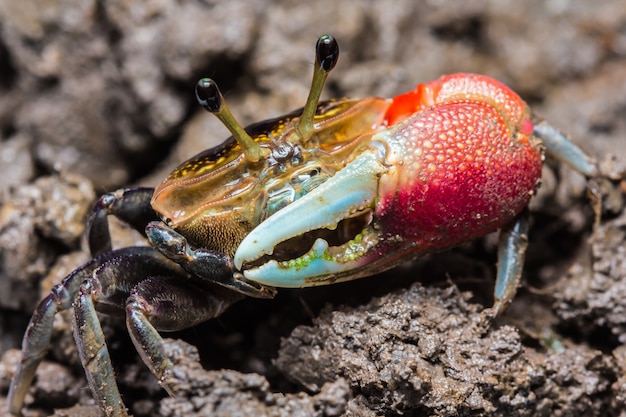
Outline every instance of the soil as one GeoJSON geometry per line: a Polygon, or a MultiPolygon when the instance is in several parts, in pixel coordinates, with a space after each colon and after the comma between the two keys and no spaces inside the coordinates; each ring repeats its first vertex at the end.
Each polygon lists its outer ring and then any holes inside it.
{"type": "MultiPolygon", "coordinates": [[[[448,252],[429,256],[380,275],[348,283],[306,290],[281,290],[274,301],[245,299],[217,319],[188,330],[164,335],[175,367],[176,395],[169,398],[141,362],[119,318],[101,317],[124,400],[134,416],[626,416],[626,213],[623,206],[626,189],[626,9],[622,0],[566,2],[552,1],[336,1],[136,1],[0,1],[0,353],[0,410],[6,410],[6,394],[20,354],[21,338],[37,302],[68,273],[89,259],[82,237],[86,215],[99,193],[131,185],[155,185],[182,161],[228,137],[227,130],[197,107],[192,91],[198,78],[209,75],[218,82],[233,112],[243,125],[276,116],[302,106],[308,93],[314,42],[320,34],[332,33],[340,43],[341,57],[327,84],[324,97],[392,96],[447,72],[481,72],[505,82],[529,102],[532,108],[599,160],[604,179],[591,183],[603,197],[602,221],[595,227],[585,179],[552,159],[546,161],[541,189],[531,204],[532,226],[522,288],[507,312],[486,327],[483,312],[492,302],[496,236],[491,235],[448,252]]],[[[87,386],[73,341],[71,314],[64,312],[56,317],[51,348],[26,399],[25,416],[100,416],[87,386]]],[[[114,234],[116,247],[145,242],[142,237],[116,224],[114,234]]]]}

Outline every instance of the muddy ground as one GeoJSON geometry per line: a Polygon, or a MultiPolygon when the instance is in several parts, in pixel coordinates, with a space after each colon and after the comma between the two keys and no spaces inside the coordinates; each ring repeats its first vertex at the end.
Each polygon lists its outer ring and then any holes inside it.
{"type": "MultiPolygon", "coordinates": [[[[217,320],[168,336],[178,382],[176,398],[168,398],[139,360],[120,319],[102,318],[124,400],[135,416],[491,416],[626,416],[626,214],[624,208],[626,157],[626,9],[623,1],[350,1],[127,1],[0,0],[0,353],[0,409],[4,410],[8,385],[18,359],[22,334],[37,302],[70,271],[88,259],[81,237],[86,213],[98,194],[131,184],[156,185],[176,164],[227,137],[226,129],[196,106],[192,89],[201,75],[216,78],[236,116],[245,124],[272,117],[303,105],[308,91],[314,42],[323,33],[332,33],[340,42],[341,56],[325,90],[325,97],[393,95],[445,73],[468,71],[491,75],[513,87],[540,113],[598,159],[609,180],[601,184],[605,208],[601,225],[593,233],[593,214],[585,195],[585,179],[548,159],[541,190],[532,203],[533,223],[522,290],[510,308],[487,330],[481,324],[481,311],[491,303],[495,260],[494,235],[449,252],[433,255],[380,276],[325,288],[281,291],[274,301],[244,300],[217,320]]],[[[25,416],[97,416],[71,337],[71,314],[60,314],[55,324],[52,347],[27,398],[25,416]]],[[[115,234],[118,247],[143,240],[121,227],[115,234]]]]}

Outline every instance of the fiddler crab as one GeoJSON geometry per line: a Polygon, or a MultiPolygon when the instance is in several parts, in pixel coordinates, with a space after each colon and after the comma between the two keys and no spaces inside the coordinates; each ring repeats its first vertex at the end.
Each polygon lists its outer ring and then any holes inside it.
{"type": "Polygon", "coordinates": [[[125,188],[101,197],[89,217],[86,234],[93,259],[69,274],[37,307],[23,338],[21,361],[11,384],[8,401],[11,414],[19,415],[26,393],[47,350],[56,312],[74,308],[74,336],[92,394],[106,416],[128,416],[118,389],[97,312],[108,314],[125,312],[127,328],[142,360],[172,396],[167,377],[173,365],[163,352],[160,332],[187,328],[217,316],[242,297],[273,298],[277,289],[325,285],[376,274],[427,253],[446,249],[500,229],[494,306],[489,310],[494,317],[508,305],[518,289],[527,242],[529,201],[540,184],[544,150],[590,178],[598,174],[595,162],[553,127],[536,117],[520,97],[500,82],[482,75],[462,73],[443,76],[390,99],[382,98],[319,100],[326,77],[338,60],[338,44],[332,36],[319,37],[311,91],[303,109],[243,128],[234,119],[214,81],[202,78],[195,87],[198,103],[221,120],[233,135],[220,145],[202,152],[176,168],[157,188],[125,188]],[[107,215],[113,215],[146,234],[151,246],[112,250],[107,215]]]}

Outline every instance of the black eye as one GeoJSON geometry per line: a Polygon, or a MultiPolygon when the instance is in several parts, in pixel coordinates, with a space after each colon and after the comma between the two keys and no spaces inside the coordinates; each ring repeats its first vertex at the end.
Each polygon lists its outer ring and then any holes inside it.
{"type": "Polygon", "coordinates": [[[212,79],[204,78],[199,80],[196,86],[195,92],[198,103],[206,110],[212,113],[215,113],[219,112],[222,106],[222,97],[216,83],[212,79]]]}
{"type": "Polygon", "coordinates": [[[322,69],[327,72],[331,71],[333,69],[337,62],[339,54],[339,49],[338,44],[334,37],[330,35],[322,35],[318,40],[316,46],[317,59],[322,69]]]}

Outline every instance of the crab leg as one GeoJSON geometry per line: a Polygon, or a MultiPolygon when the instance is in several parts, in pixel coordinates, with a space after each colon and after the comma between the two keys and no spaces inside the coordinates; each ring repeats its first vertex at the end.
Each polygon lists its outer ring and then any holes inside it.
{"type": "Polygon", "coordinates": [[[72,307],[72,303],[76,297],[83,282],[93,279],[92,277],[99,274],[98,270],[102,270],[102,265],[114,268],[119,265],[119,259],[123,256],[138,256],[142,259],[156,257],[163,264],[163,258],[153,248],[127,248],[122,250],[104,254],[95,258],[91,261],[71,273],[59,284],[55,286],[47,297],[43,299],[37,307],[25,333],[22,346],[22,358],[11,384],[8,398],[10,413],[18,414],[29,386],[34,378],[37,367],[47,353],[50,342],[54,317],[58,312],[66,310],[72,307]]]}
{"type": "Polygon", "coordinates": [[[162,256],[152,248],[136,248],[132,252],[127,249],[117,251],[118,256],[101,265],[80,285],[74,305],[76,342],[86,376],[95,398],[109,416],[125,416],[126,412],[120,397],[103,333],[95,309],[106,312],[119,311],[125,308],[127,315],[127,326],[134,344],[144,362],[164,386],[169,393],[174,394],[164,377],[172,364],[162,351],[162,339],[157,330],[172,331],[190,327],[220,315],[229,306],[244,296],[209,282],[195,280],[183,273],[179,266],[162,256]]]}
{"type": "Polygon", "coordinates": [[[520,283],[528,241],[529,219],[529,211],[525,208],[513,221],[503,228],[500,232],[498,248],[498,264],[495,288],[494,291],[494,304],[492,308],[494,316],[498,316],[510,303],[513,299],[516,293],[520,283]]]}
{"type": "Polygon", "coordinates": [[[107,262],[100,262],[98,266],[80,286],[73,306],[75,319],[74,336],[85,373],[93,395],[108,416],[127,416],[126,410],[120,396],[103,332],[95,309],[108,313],[123,311],[124,303],[132,288],[150,276],[161,274],[175,276],[184,281],[185,275],[175,264],[163,257],[151,247],[137,247],[122,249],[111,253],[107,262]]]}
{"type": "Polygon", "coordinates": [[[49,347],[53,324],[53,320],[56,313],[71,308],[73,295],[77,290],[79,284],[87,278],[95,266],[95,262],[91,262],[82,268],[76,270],[61,283],[53,288],[48,296],[41,301],[34,312],[23,339],[21,360],[11,384],[8,396],[9,412],[18,416],[28,389],[31,384],[38,366],[43,359],[49,347]]]}
{"type": "MultiPolygon", "coordinates": [[[[500,314],[512,300],[519,286],[528,240],[529,218],[528,209],[525,209],[514,221],[501,230],[498,252],[498,269],[494,294],[495,301],[492,310],[496,316],[500,314]]],[[[567,164],[578,172],[588,177],[595,177],[598,173],[596,161],[584,152],[561,132],[545,121],[537,121],[533,128],[533,134],[541,140],[546,149],[547,153],[567,164]]],[[[600,208],[594,208],[598,217],[600,208]]]]}
{"type": "Polygon", "coordinates": [[[143,361],[170,395],[175,395],[173,388],[168,384],[167,374],[172,366],[171,362],[163,352],[162,347],[163,340],[158,331],[175,331],[190,327],[220,315],[234,302],[240,299],[244,296],[215,284],[201,283],[169,277],[153,277],[139,283],[132,291],[126,305],[126,321],[130,336],[143,361]]]}
{"type": "Polygon", "coordinates": [[[82,365],[94,398],[108,416],[129,416],[122,400],[116,381],[104,335],[97,315],[93,300],[95,291],[93,280],[87,280],[80,286],[74,312],[75,316],[74,335],[82,365]]]}
{"type": "Polygon", "coordinates": [[[154,188],[137,187],[124,189],[103,195],[95,205],[87,223],[86,234],[92,256],[96,256],[106,252],[111,251],[112,247],[107,218],[108,215],[113,215],[127,223],[143,234],[145,225],[150,221],[158,220],[150,204],[154,188]]]}
{"type": "MultiPolygon", "coordinates": [[[[22,358],[12,382],[8,398],[10,413],[18,415],[37,368],[47,352],[50,342],[54,317],[59,312],[74,307],[78,326],[75,326],[75,337],[90,385],[94,394],[104,390],[104,396],[107,407],[121,410],[122,404],[114,377],[95,308],[106,313],[123,313],[124,301],[128,296],[131,288],[149,275],[164,273],[185,280],[185,275],[176,264],[168,260],[151,247],[130,247],[103,254],[74,271],[52,289],[49,295],[40,302],[27,328],[22,345],[22,358]]],[[[117,415],[127,415],[120,411],[117,415]]]]}
{"type": "Polygon", "coordinates": [[[564,134],[548,123],[544,121],[540,121],[534,125],[533,132],[535,136],[541,139],[548,153],[567,164],[575,170],[588,177],[592,177],[598,174],[598,170],[596,161],[584,152],[576,145],[567,138],[564,134]]]}

